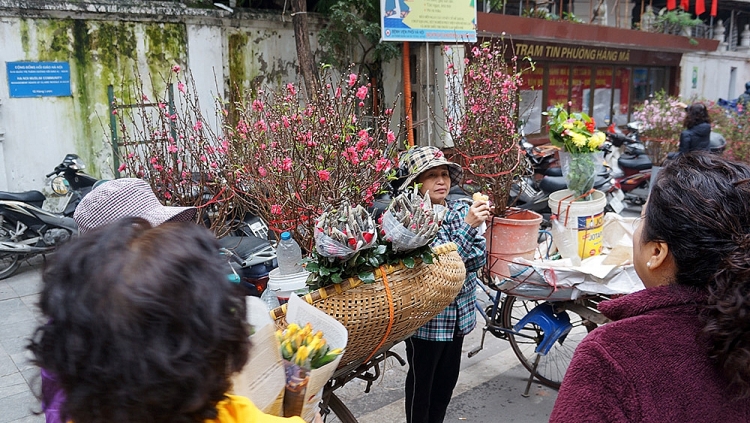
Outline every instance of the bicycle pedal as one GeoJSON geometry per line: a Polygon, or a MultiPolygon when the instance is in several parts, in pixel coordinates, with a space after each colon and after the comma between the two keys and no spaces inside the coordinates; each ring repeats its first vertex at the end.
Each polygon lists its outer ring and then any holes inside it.
{"type": "Polygon", "coordinates": [[[482,349],[482,347],[480,346],[468,352],[467,356],[470,358],[474,356],[479,353],[482,349]]]}

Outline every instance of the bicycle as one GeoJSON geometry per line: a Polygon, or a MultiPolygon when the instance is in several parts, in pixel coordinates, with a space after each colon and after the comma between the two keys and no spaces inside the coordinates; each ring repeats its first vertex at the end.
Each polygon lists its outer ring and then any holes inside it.
{"type": "MultiPolygon", "coordinates": [[[[485,321],[480,345],[469,352],[467,357],[472,357],[483,349],[486,336],[488,332],[497,338],[507,340],[517,358],[530,374],[523,396],[527,396],[532,382],[536,378],[541,384],[558,390],[569,364],[576,347],[586,335],[600,325],[607,323],[608,319],[597,311],[596,304],[610,297],[600,294],[589,294],[572,299],[564,292],[546,285],[534,295],[529,294],[535,291],[524,285],[529,283],[527,273],[514,275],[511,279],[501,279],[489,272],[490,266],[486,266],[480,278],[480,288],[489,298],[490,304],[484,307],[478,298],[474,305],[485,321]]],[[[541,232],[551,246],[551,235],[545,231],[541,232]]]]}

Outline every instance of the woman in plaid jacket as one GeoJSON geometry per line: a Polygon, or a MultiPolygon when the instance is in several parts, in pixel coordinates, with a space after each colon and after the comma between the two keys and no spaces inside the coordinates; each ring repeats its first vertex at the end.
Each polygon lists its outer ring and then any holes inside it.
{"type": "Polygon", "coordinates": [[[432,245],[454,242],[466,266],[466,280],[460,292],[450,305],[406,340],[407,359],[409,364],[405,390],[407,423],[442,423],[459,374],[463,338],[477,325],[474,308],[477,271],[486,263],[485,240],[477,229],[491,216],[487,201],[476,201],[470,206],[463,202],[446,200],[452,184],[458,184],[461,179],[462,170],[460,166],[445,159],[442,152],[435,147],[415,147],[405,153],[400,160],[403,172],[408,175],[402,184],[400,189],[408,189],[416,184],[421,195],[428,191],[432,203],[443,205],[448,209],[442,225],[432,245]]]}

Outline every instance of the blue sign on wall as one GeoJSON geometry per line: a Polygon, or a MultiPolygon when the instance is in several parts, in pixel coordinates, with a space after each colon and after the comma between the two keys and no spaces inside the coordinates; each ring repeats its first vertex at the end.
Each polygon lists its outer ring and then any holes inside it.
{"type": "Polygon", "coordinates": [[[40,97],[63,96],[71,96],[70,66],[68,62],[6,62],[9,87],[10,97],[40,97]]]}

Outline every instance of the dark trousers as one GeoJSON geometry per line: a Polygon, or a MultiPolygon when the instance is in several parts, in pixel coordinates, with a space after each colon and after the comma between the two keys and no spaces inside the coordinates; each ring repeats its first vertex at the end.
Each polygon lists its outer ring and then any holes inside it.
{"type": "Polygon", "coordinates": [[[442,423],[455,386],[457,382],[459,374],[463,340],[463,336],[454,336],[453,341],[428,341],[411,337],[406,340],[406,351],[409,368],[407,375],[405,390],[407,423],[442,423]]]}

